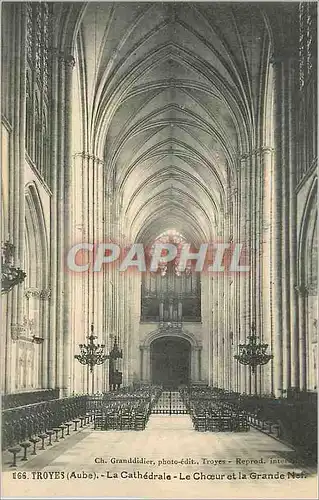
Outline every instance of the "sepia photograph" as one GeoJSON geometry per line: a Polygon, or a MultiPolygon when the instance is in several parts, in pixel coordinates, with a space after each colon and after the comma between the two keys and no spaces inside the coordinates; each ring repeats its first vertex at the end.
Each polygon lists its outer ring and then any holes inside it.
{"type": "Polygon", "coordinates": [[[1,498],[6,499],[98,498],[113,499],[315,499],[318,495],[317,451],[318,447],[318,257],[317,244],[318,72],[317,1],[165,1],[39,1],[1,1],[1,498]]]}

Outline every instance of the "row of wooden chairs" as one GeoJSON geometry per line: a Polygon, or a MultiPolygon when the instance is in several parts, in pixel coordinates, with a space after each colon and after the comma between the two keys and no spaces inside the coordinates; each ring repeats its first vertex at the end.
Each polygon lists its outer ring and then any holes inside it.
{"type": "Polygon", "coordinates": [[[149,400],[140,400],[139,398],[135,399],[131,397],[120,401],[118,400],[103,401],[100,406],[94,413],[94,429],[105,430],[144,430],[150,414],[151,404],[149,400]]]}
{"type": "Polygon", "coordinates": [[[146,426],[149,416],[149,412],[145,409],[141,409],[132,411],[124,411],[120,412],[112,411],[105,412],[95,415],[94,422],[94,429],[99,430],[144,430],[146,426]]]}
{"type": "Polygon", "coordinates": [[[144,430],[148,421],[151,412],[151,408],[155,405],[162,391],[160,387],[156,386],[148,386],[144,385],[140,387],[123,388],[118,391],[105,394],[98,400],[95,400],[91,408],[94,413],[94,429],[99,430],[144,430]]]}
{"type": "Polygon", "coordinates": [[[181,393],[192,420],[195,430],[203,432],[207,431],[216,432],[237,432],[248,431],[250,428],[247,413],[230,403],[224,400],[220,401],[214,397],[215,398],[208,399],[208,394],[210,391],[203,389],[196,391],[196,397],[192,398],[192,395],[188,393],[181,393]]]}
{"type": "Polygon", "coordinates": [[[12,462],[10,463],[10,467],[17,467],[17,461],[21,460],[24,462],[29,459],[28,454],[30,448],[30,455],[37,455],[37,451],[42,451],[60,441],[60,439],[67,439],[72,433],[80,430],[86,426],[92,424],[93,420],[93,415],[89,413],[86,413],[70,421],[65,422],[50,429],[43,430],[37,434],[28,435],[28,438],[12,446],[8,447],[6,451],[12,456],[12,462]]]}
{"type": "Polygon", "coordinates": [[[240,413],[229,413],[231,414],[208,411],[204,412],[197,412],[195,411],[190,413],[193,423],[195,430],[203,432],[207,431],[214,432],[234,432],[249,431],[249,425],[247,416],[240,413]]]}

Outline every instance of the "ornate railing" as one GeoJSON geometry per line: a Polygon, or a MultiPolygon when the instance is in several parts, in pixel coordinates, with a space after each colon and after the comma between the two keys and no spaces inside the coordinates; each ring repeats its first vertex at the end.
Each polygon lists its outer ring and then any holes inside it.
{"type": "Polygon", "coordinates": [[[8,394],[3,395],[1,400],[2,402],[2,409],[4,410],[8,409],[32,404],[55,399],[59,399],[59,389],[39,389],[41,390],[30,391],[8,394]]]}
{"type": "Polygon", "coordinates": [[[87,396],[76,396],[74,397],[57,399],[4,410],[2,413],[2,449],[5,449],[41,433],[52,429],[81,415],[85,415],[87,410],[87,396]]]}

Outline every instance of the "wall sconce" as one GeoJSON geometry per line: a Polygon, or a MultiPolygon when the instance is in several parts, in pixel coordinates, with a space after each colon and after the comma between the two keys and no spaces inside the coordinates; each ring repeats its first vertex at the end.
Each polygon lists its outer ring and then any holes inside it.
{"type": "Polygon", "coordinates": [[[39,345],[40,343],[41,345],[44,341],[44,338],[42,337],[38,337],[40,336],[33,335],[32,338],[32,342],[39,345]]]}

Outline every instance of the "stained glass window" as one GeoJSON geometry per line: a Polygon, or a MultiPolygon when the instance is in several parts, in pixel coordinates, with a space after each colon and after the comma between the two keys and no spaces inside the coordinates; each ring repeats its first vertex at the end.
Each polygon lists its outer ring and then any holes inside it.
{"type": "MultiPolygon", "coordinates": [[[[173,267],[176,275],[179,276],[181,272],[178,267],[180,254],[181,253],[182,245],[186,243],[184,236],[174,229],[171,229],[159,235],[155,242],[155,244],[165,243],[169,243],[177,247],[177,256],[175,260],[174,260],[172,264],[168,264],[164,262],[160,262],[159,265],[160,271],[162,276],[165,276],[168,271],[170,267],[173,267]]],[[[190,275],[192,266],[191,261],[188,261],[184,272],[190,275]]],[[[153,245],[150,252],[150,256],[152,256],[154,249],[154,245],[153,245]]]]}
{"type": "Polygon", "coordinates": [[[37,167],[40,172],[42,170],[41,159],[41,145],[42,139],[41,135],[42,129],[40,117],[40,114],[38,98],[36,96],[35,115],[35,156],[34,160],[37,167]]]}
{"type": "Polygon", "coordinates": [[[35,62],[36,76],[39,81],[42,85],[47,86],[48,72],[48,57],[49,35],[49,14],[48,5],[46,2],[34,4],[34,20],[33,24],[35,28],[34,38],[35,48],[35,62]]]}
{"type": "Polygon", "coordinates": [[[301,2],[299,5],[299,85],[301,91],[313,69],[313,63],[315,59],[316,29],[316,6],[315,2],[301,2]]]}
{"type": "Polygon", "coordinates": [[[32,63],[33,55],[33,31],[34,33],[33,24],[33,6],[29,1],[27,4],[27,56],[30,64],[31,61],[32,63]]]}
{"type": "Polygon", "coordinates": [[[32,95],[30,79],[29,75],[27,75],[26,88],[26,149],[30,157],[32,156],[32,139],[33,135],[32,124],[32,95]]]}
{"type": "Polygon", "coordinates": [[[48,138],[49,134],[48,125],[48,109],[47,104],[48,100],[49,76],[49,57],[51,28],[50,23],[50,8],[48,2],[27,2],[26,6],[27,20],[27,37],[26,35],[28,71],[26,118],[26,147],[28,154],[34,165],[45,180],[48,173],[48,138]]]}

